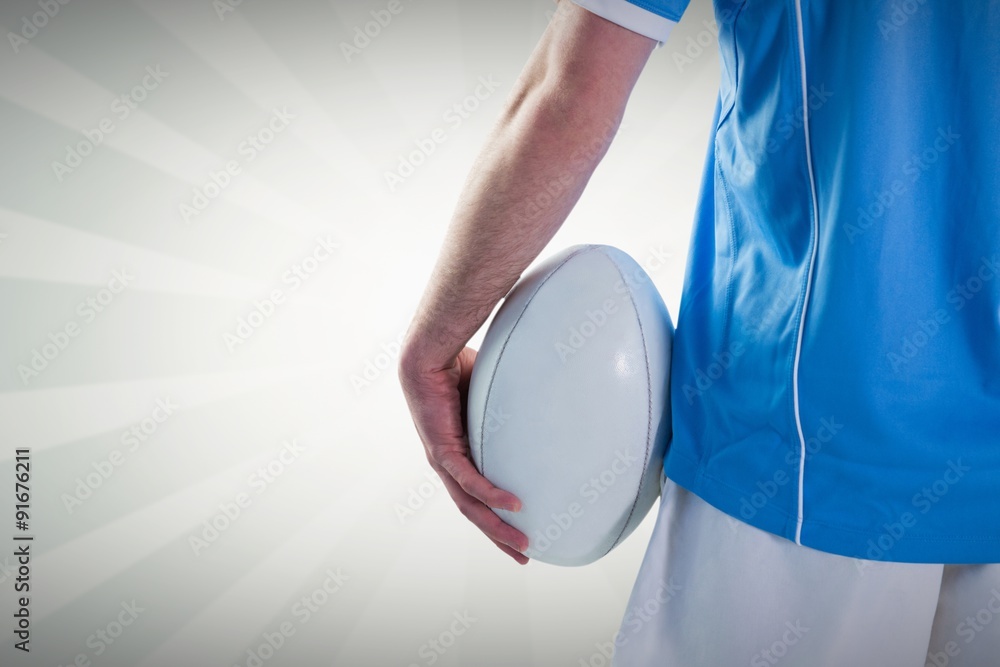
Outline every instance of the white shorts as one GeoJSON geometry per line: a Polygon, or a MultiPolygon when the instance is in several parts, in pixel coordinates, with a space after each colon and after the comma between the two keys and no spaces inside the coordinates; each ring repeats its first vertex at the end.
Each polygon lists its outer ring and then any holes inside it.
{"type": "Polygon", "coordinates": [[[768,667],[996,667],[1000,664],[1000,565],[950,565],[877,562],[844,557],[808,548],[731,518],[672,481],[661,477],[662,495],[656,524],[615,643],[614,667],[768,667]]]}

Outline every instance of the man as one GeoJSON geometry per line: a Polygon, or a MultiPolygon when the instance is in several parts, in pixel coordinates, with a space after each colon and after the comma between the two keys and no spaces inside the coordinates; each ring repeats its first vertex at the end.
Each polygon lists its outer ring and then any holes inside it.
{"type": "MultiPolygon", "coordinates": [[[[989,667],[1000,664],[1000,383],[1000,5],[993,1],[716,0],[722,77],[674,346],[672,373],[673,438],[664,464],[658,520],[615,645],[617,665],[841,665],[989,667]]],[[[467,183],[437,266],[407,337],[400,363],[400,378],[427,456],[462,512],[506,553],[522,564],[526,537],[499,520],[490,508],[517,508],[519,500],[480,477],[468,458],[460,405],[475,355],[465,344],[563,222],[605,151],[643,65],[687,7],[682,0],[561,0],[560,16],[540,39],[467,183]],[[543,190],[553,203],[529,216],[525,205],[543,190]]]]}

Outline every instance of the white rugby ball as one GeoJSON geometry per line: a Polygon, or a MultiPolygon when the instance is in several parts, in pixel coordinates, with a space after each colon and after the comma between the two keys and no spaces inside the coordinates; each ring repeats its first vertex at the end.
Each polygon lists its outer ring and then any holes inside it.
{"type": "Polygon", "coordinates": [[[663,458],[671,436],[669,384],[673,324],[666,306],[646,272],[625,252],[603,244],[570,247],[525,274],[506,297],[490,325],[475,362],[469,388],[467,428],[473,462],[488,480],[522,499],[521,512],[493,511],[529,538],[528,557],[551,564],[573,566],[594,562],[623,541],[641,522],[659,495],[663,458]]]}

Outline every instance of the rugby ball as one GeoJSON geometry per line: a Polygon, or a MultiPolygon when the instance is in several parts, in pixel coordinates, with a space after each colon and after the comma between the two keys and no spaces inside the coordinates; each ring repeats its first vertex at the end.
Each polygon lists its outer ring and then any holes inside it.
{"type": "Polygon", "coordinates": [[[662,299],[645,270],[625,252],[606,245],[581,245],[566,249],[525,274],[506,297],[489,326],[472,370],[467,407],[467,430],[472,458],[480,473],[497,486],[518,496],[523,503],[520,512],[494,510],[503,520],[529,536],[528,558],[556,565],[577,566],[595,562],[623,541],[641,522],[659,495],[664,454],[671,436],[669,384],[673,323],[662,299]]]}

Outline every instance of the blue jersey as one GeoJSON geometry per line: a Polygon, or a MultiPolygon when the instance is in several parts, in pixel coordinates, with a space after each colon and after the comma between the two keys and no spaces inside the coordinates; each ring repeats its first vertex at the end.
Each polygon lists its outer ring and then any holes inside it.
{"type": "MultiPolygon", "coordinates": [[[[665,461],[665,474],[733,517],[806,546],[845,556],[877,560],[946,563],[1000,562],[1000,3],[993,0],[716,0],[721,82],[677,325],[672,372],[673,439],[665,461]]],[[[687,5],[686,0],[573,0],[596,14],[662,42],[687,5]]]]}

